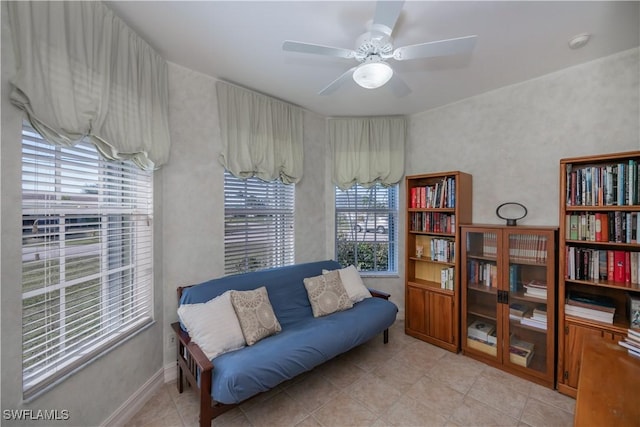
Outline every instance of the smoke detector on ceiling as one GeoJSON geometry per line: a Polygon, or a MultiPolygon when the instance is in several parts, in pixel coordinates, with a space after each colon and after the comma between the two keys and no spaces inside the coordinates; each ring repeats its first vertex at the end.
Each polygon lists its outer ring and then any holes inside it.
{"type": "Polygon", "coordinates": [[[587,44],[590,39],[591,35],[592,34],[586,33],[583,33],[576,35],[569,40],[568,44],[571,49],[577,49],[581,48],[587,44]]]}

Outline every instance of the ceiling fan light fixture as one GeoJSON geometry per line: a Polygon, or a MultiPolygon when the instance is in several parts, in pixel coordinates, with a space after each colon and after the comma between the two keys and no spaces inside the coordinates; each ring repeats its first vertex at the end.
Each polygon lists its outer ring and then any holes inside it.
{"type": "Polygon", "coordinates": [[[363,88],[372,89],[379,88],[388,82],[393,75],[393,69],[385,62],[365,62],[356,68],[353,73],[353,78],[355,82],[363,88]]]}

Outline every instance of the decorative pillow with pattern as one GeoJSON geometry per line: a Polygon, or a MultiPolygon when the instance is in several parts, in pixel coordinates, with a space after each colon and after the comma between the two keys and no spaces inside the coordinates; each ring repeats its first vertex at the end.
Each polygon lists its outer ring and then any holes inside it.
{"type": "Polygon", "coordinates": [[[274,312],[267,293],[266,287],[262,287],[249,291],[231,291],[231,301],[239,321],[247,345],[252,345],[264,338],[274,334],[282,330],[281,326],[274,312]]]}
{"type": "Polygon", "coordinates": [[[314,317],[319,317],[324,316],[353,307],[353,304],[342,282],[338,271],[334,270],[312,278],[305,278],[303,281],[311,304],[314,317]]]}

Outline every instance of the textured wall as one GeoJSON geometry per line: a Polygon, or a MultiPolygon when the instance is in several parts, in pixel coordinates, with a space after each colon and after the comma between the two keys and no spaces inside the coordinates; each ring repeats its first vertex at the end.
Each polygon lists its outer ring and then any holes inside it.
{"type": "MultiPolygon", "coordinates": [[[[558,225],[559,159],[567,157],[640,149],[640,66],[638,48],[570,68],[532,80],[493,91],[411,117],[406,152],[406,175],[453,170],[460,170],[473,175],[473,223],[505,223],[495,216],[495,208],[505,202],[514,200],[528,207],[529,215],[518,223],[525,225],[558,225]]],[[[399,279],[386,285],[403,307],[404,299],[403,281],[399,279]]],[[[400,253],[403,258],[405,249],[402,240],[400,253]]],[[[400,200],[404,207],[404,192],[400,200]]],[[[403,216],[401,230],[405,230],[403,216]]]]}
{"type": "MultiPolygon", "coordinates": [[[[59,422],[50,421],[12,422],[2,420],[1,425],[56,425],[95,426],[100,424],[110,416],[134,393],[148,380],[162,368],[162,292],[159,268],[162,258],[162,245],[156,240],[154,255],[156,263],[154,297],[155,323],[128,341],[102,356],[48,392],[28,403],[22,402],[22,381],[21,244],[21,135],[22,113],[9,103],[9,77],[14,74],[15,64],[12,52],[11,36],[7,22],[6,1],[0,5],[2,12],[2,73],[1,77],[2,91],[2,136],[0,146],[0,158],[1,184],[0,188],[1,260],[0,281],[2,358],[1,371],[1,410],[31,409],[36,410],[69,410],[69,421],[59,422]]],[[[157,239],[162,227],[161,196],[162,180],[158,179],[153,182],[156,197],[154,227],[157,239]]]]}
{"type": "MultiPolygon", "coordinates": [[[[177,320],[176,286],[198,283],[208,279],[224,275],[224,170],[218,161],[221,145],[215,86],[215,79],[171,63],[169,67],[171,153],[170,162],[161,169],[164,184],[163,229],[162,233],[164,257],[163,268],[164,288],[165,344],[170,331],[169,324],[177,320]]],[[[296,187],[295,250],[296,263],[330,258],[326,248],[323,200],[325,196],[325,180],[326,134],[324,117],[305,111],[304,134],[304,176],[296,187]]],[[[164,356],[165,367],[175,363],[175,350],[165,345],[164,356]]]]}

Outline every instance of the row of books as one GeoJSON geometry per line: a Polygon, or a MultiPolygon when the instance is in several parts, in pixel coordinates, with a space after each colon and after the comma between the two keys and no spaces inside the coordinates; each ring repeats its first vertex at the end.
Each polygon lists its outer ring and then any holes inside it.
{"type": "Polygon", "coordinates": [[[606,165],[574,168],[572,164],[566,164],[566,205],[571,206],[615,206],[634,205],[638,204],[638,193],[640,186],[640,175],[638,171],[638,162],[631,158],[628,162],[623,162],[606,165]]]}
{"type": "Polygon", "coordinates": [[[573,292],[569,292],[566,297],[565,302],[565,313],[569,315],[597,321],[609,324],[613,324],[615,312],[615,305],[612,299],[602,295],[590,295],[573,292]]]}
{"type": "Polygon", "coordinates": [[[523,286],[525,290],[524,296],[534,298],[545,300],[547,299],[547,286],[546,282],[544,282],[537,280],[531,280],[526,283],[523,286]]]}
{"type": "MultiPolygon", "coordinates": [[[[538,235],[514,235],[509,235],[509,253],[510,261],[514,262],[537,263],[544,264],[547,260],[547,237],[538,235]]],[[[482,256],[489,257],[495,257],[497,254],[497,234],[491,232],[483,233],[482,246],[482,256]]]]}
{"type": "Polygon", "coordinates": [[[509,236],[509,257],[512,262],[527,262],[545,264],[547,260],[547,239],[545,236],[537,235],[512,235],[509,236]]]}
{"type": "Polygon", "coordinates": [[[456,182],[454,177],[448,177],[434,184],[420,187],[413,187],[410,191],[410,208],[455,208],[455,186],[456,182]]]}
{"type": "Polygon", "coordinates": [[[567,240],[577,240],[599,242],[634,243],[638,243],[637,231],[639,227],[640,215],[636,212],[617,212],[583,213],[577,213],[567,214],[565,218],[565,236],[567,240]]]}
{"type": "Polygon", "coordinates": [[[627,336],[623,341],[619,341],[619,345],[620,345],[627,349],[629,354],[633,356],[640,357],[640,330],[636,329],[628,329],[627,336]]]}
{"type": "Polygon", "coordinates": [[[534,353],[534,344],[512,336],[510,339],[509,347],[510,357],[511,362],[520,366],[528,367],[533,357],[534,353]]]}
{"type": "MultiPolygon", "coordinates": [[[[493,356],[497,356],[497,338],[495,325],[487,321],[475,320],[467,327],[467,345],[471,348],[475,349],[493,356]]],[[[512,335],[509,339],[509,345],[510,361],[515,364],[528,368],[534,354],[534,344],[520,339],[512,335]]]]}
{"type": "Polygon", "coordinates": [[[454,214],[431,212],[413,212],[411,215],[411,231],[445,233],[454,234],[456,230],[456,220],[454,214]]]}
{"type": "Polygon", "coordinates": [[[498,286],[498,278],[497,280],[498,272],[496,263],[486,262],[472,259],[467,262],[468,279],[469,283],[476,284],[474,285],[489,287],[489,288],[498,286]]]}
{"type": "Polygon", "coordinates": [[[540,304],[534,307],[520,302],[516,303],[515,302],[510,304],[510,311],[509,318],[524,325],[547,331],[547,311],[546,304],[540,304]]]}
{"type": "Polygon", "coordinates": [[[622,284],[640,284],[640,252],[636,252],[619,250],[601,250],[568,246],[565,248],[566,264],[565,278],[571,280],[583,280],[596,281],[605,280],[622,284]]]}
{"type": "Polygon", "coordinates": [[[451,267],[443,268],[441,271],[441,289],[455,290],[454,289],[454,274],[455,270],[453,266],[451,267]]]}
{"type": "Polygon", "coordinates": [[[447,262],[455,262],[455,241],[447,239],[438,239],[434,238],[430,239],[429,246],[429,252],[428,256],[430,260],[434,261],[447,262]]]}

